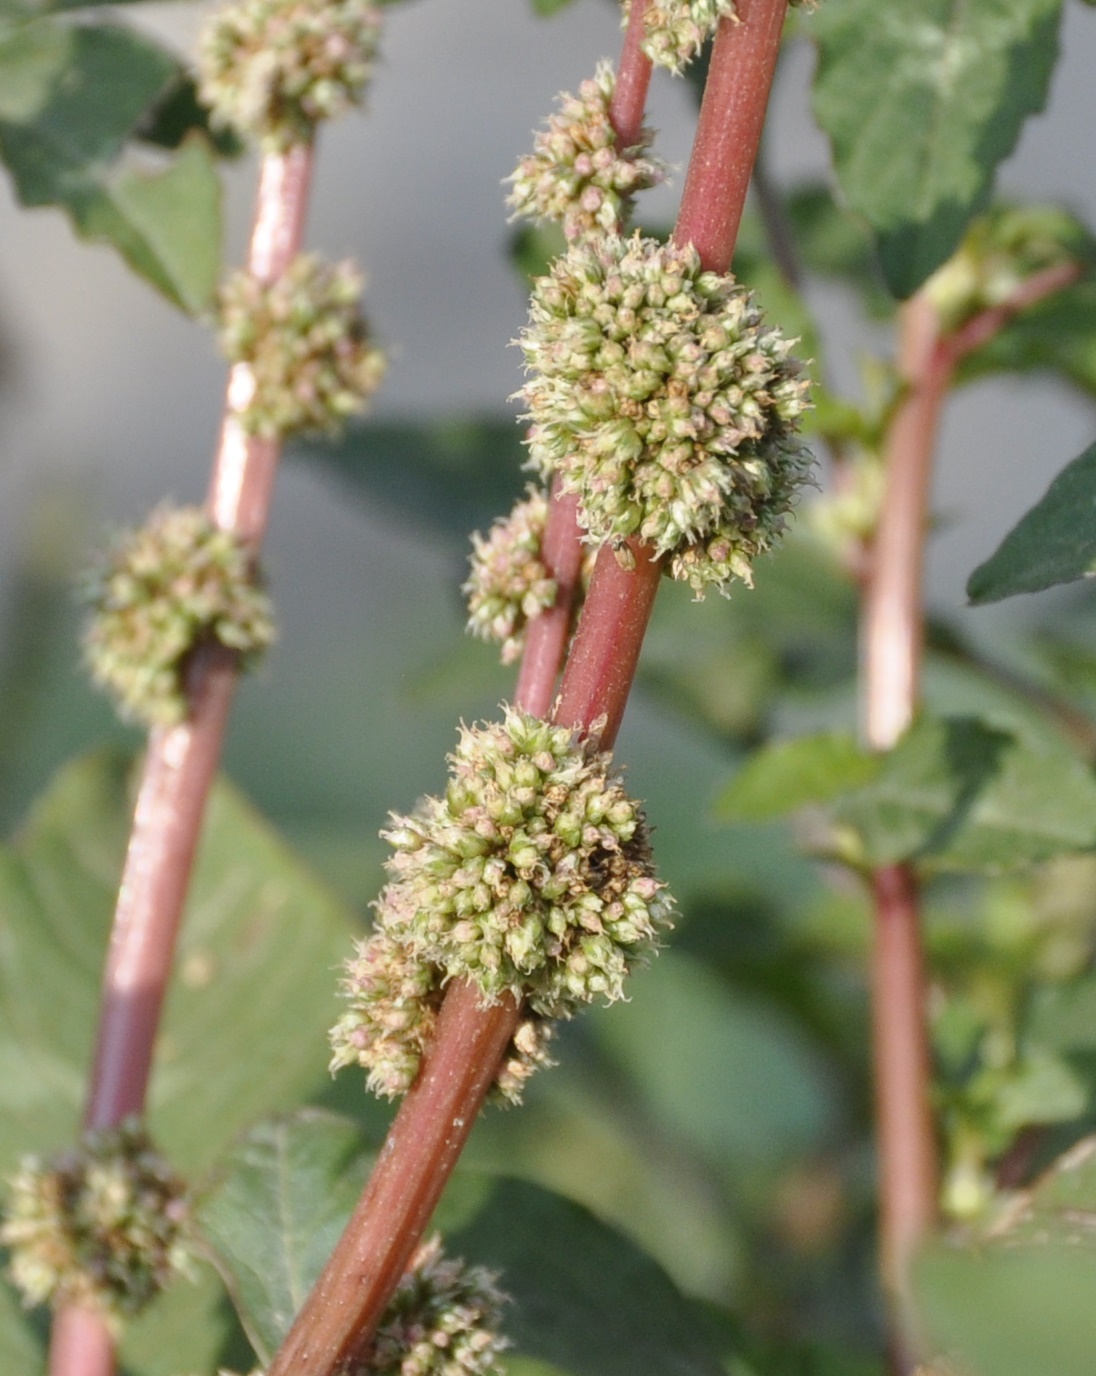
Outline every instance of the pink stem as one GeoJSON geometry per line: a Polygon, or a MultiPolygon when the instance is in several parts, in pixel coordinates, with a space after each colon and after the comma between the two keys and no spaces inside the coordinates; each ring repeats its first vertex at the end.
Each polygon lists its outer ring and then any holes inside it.
{"type": "Polygon", "coordinates": [[[623,43],[609,115],[616,134],[619,147],[625,149],[637,146],[640,142],[653,64],[643,51],[641,45],[644,34],[643,17],[650,0],[633,0],[623,43]]]}
{"type": "Polygon", "coordinates": [[[570,633],[580,588],[584,550],[577,521],[577,497],[557,493],[554,486],[542,548],[542,560],[557,585],[556,604],[530,622],[515,692],[515,704],[532,715],[547,717],[552,704],[556,679],[570,633]]]}
{"type": "MultiPolygon", "coordinates": [[[[216,770],[237,676],[236,657],[216,646],[204,646],[195,654],[187,678],[190,713],[180,726],[154,730],[149,740],[106,961],[98,1034],[84,1120],[86,1129],[104,1129],[144,1110],[154,1047],[207,798],[216,770]]],[[[236,365],[229,378],[224,419],[207,505],[213,520],[258,549],[266,527],[280,445],[247,436],[237,417],[251,392],[251,377],[247,365],[236,365]]],[[[302,239],[312,162],[312,147],[304,145],[263,158],[248,270],[266,282],[278,277],[296,255],[302,239]]],[[[114,1348],[103,1319],[90,1311],[62,1308],[55,1317],[50,1360],[51,1376],[101,1376],[112,1369],[102,1355],[114,1348]]]]}

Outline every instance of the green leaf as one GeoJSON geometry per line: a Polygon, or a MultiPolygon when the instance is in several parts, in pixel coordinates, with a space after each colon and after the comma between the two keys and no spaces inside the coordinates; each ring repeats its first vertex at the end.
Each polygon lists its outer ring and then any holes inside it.
{"type": "Polygon", "coordinates": [[[763,821],[782,816],[808,804],[827,802],[868,782],[880,769],[880,757],[863,750],[851,734],[834,732],[768,743],[752,754],[715,803],[715,815],[723,820],[763,821]]]}
{"type": "Polygon", "coordinates": [[[915,1287],[921,1320],[933,1349],[946,1351],[969,1376],[1090,1376],[1096,1344],[1096,1260],[1068,1246],[1051,1246],[1039,1251],[995,1249],[982,1255],[957,1253],[938,1248],[922,1259],[915,1272],[915,1287]]]}
{"type": "Polygon", "coordinates": [[[142,124],[180,80],[181,70],[175,57],[135,32],[113,23],[77,24],[46,16],[0,30],[0,154],[9,168],[20,202],[30,207],[52,205],[65,209],[82,237],[111,243],[133,267],[176,304],[189,311],[199,311],[211,301],[220,257],[220,196],[209,146],[195,134],[174,159],[160,160],[159,170],[143,171],[121,161],[126,145],[140,134],[142,124]]]}
{"type": "Polygon", "coordinates": [[[976,605],[997,601],[1022,593],[1034,592],[1096,574],[1096,442],[1061,471],[1041,500],[1012,529],[992,556],[972,573],[967,585],[968,598],[976,605]]]}
{"type": "Polygon", "coordinates": [[[1013,150],[1025,118],[1043,109],[1056,57],[1061,0],[910,0],[881,7],[876,0],[828,0],[811,22],[820,47],[813,106],[820,124],[831,140],[837,176],[850,208],[864,216],[877,236],[886,281],[898,297],[909,296],[955,250],[971,217],[986,206],[997,165],[1013,150]]]}
{"type": "Polygon", "coordinates": [[[564,8],[572,2],[572,0],[532,0],[534,12],[540,16],[545,17],[551,16],[564,8]]]}
{"type": "Polygon", "coordinates": [[[309,1113],[259,1124],[247,1133],[231,1153],[224,1180],[202,1208],[199,1219],[262,1365],[268,1364],[335,1245],[359,1195],[371,1160],[356,1126],[329,1114],[309,1113]]]}
{"type": "MultiPolygon", "coordinates": [[[[517,1355],[580,1376],[721,1376],[724,1370],[697,1323],[689,1304],[655,1262],[580,1206],[528,1182],[460,1173],[450,1185],[434,1223],[443,1230],[448,1253],[501,1271],[500,1285],[513,1301],[504,1323],[517,1355]]],[[[204,1208],[202,1221],[233,1294],[239,1302],[261,1357],[280,1341],[301,1298],[315,1280],[358,1192],[368,1155],[354,1129],[328,1115],[308,1114],[253,1129],[230,1159],[223,1181],[204,1208]]]]}
{"type": "MultiPolygon", "coordinates": [[[[337,1012],[333,970],[348,949],[354,919],[301,865],[231,788],[222,782],[213,792],[177,956],[177,976],[167,1002],[151,1092],[151,1129],[164,1150],[188,1173],[204,1169],[247,1122],[264,1113],[294,1105],[302,1094],[325,1079],[326,1030],[337,1012]]],[[[0,854],[0,1173],[9,1173],[20,1154],[54,1150],[72,1140],[83,1101],[89,1048],[93,1044],[104,956],[130,816],[126,766],[118,757],[98,753],[67,766],[39,802],[16,842],[0,854]]]]}
{"type": "Polygon", "coordinates": [[[876,866],[916,859],[928,869],[995,873],[1030,865],[1061,852],[1087,849],[1096,844],[1096,784],[1089,770],[1063,747],[1057,751],[1046,740],[1033,744],[968,718],[934,720],[923,716],[889,754],[875,779],[840,803],[834,812],[839,828],[848,829],[843,841],[846,856],[855,863],[876,866]]]}

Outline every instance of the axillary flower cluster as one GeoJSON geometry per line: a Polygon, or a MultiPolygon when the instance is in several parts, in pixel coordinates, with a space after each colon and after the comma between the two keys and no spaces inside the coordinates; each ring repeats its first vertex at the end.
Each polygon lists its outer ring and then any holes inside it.
{"type": "Polygon", "coordinates": [[[571,731],[510,708],[502,722],[462,729],[444,797],[425,798],[411,815],[397,816],[383,834],[395,851],[387,863],[390,878],[376,905],[375,929],[347,967],[344,990],[350,1006],[332,1032],[333,1068],[356,1062],[367,1068],[373,1091],[393,1095],[410,1088],[429,1038],[445,983],[457,976],[474,982],[488,1004],[508,993],[521,998],[527,1011],[500,1071],[497,1087],[502,1096],[516,1102],[527,1075],[546,1061],[552,1019],[570,1017],[583,1003],[621,998],[626,973],[649,957],[669,923],[673,903],[654,871],[642,811],[611,772],[611,757],[571,731]]]}

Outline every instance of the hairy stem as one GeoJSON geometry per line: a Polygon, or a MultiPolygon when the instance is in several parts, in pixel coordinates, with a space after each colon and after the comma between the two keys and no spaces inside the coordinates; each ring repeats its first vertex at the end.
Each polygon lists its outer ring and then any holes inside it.
{"type": "MultiPolygon", "coordinates": [[[[144,1111],[155,1041],[172,965],[175,945],[208,795],[216,770],[237,676],[237,657],[213,644],[195,654],[186,679],[190,711],[182,724],[150,733],[106,961],[98,1033],[84,1120],[86,1129],[103,1129],[144,1111]]],[[[229,378],[224,419],[207,505],[214,522],[258,548],[267,524],[279,444],[246,436],[236,416],[250,392],[249,370],[237,364],[229,378]]],[[[312,162],[311,147],[300,146],[263,159],[248,269],[263,280],[276,279],[300,249],[312,162]]],[[[103,1320],[88,1311],[60,1311],[51,1344],[50,1376],[103,1376],[103,1352],[113,1345],[103,1320]]]]}

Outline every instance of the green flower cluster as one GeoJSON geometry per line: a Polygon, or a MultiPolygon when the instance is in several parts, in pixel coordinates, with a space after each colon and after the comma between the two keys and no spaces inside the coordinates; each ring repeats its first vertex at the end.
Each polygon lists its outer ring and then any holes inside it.
{"type": "MultiPolygon", "coordinates": [[[[349,1006],[330,1031],[332,1073],[353,1063],[368,1071],[367,1088],[379,1097],[392,1098],[404,1095],[414,1082],[433,1033],[444,992],[444,970],[423,958],[380,924],[369,937],[358,944],[354,957],[345,963],[342,987],[349,1006]]],[[[520,1103],[525,1082],[536,1070],[552,1063],[546,1050],[554,1032],[551,1024],[533,1014],[522,1017],[501,1063],[492,1091],[497,1099],[514,1104],[520,1103]]]]}
{"type": "MultiPolygon", "coordinates": [[[[686,66],[698,56],[705,43],[715,32],[721,19],[728,18],[738,21],[735,0],[649,0],[643,17],[644,35],[642,48],[653,63],[667,68],[675,74],[681,74],[686,66]]],[[[625,19],[630,7],[625,5],[625,19]]]]}
{"type": "Polygon", "coordinates": [[[93,679],[113,694],[123,715],[150,726],[174,724],[186,718],[187,704],[183,676],[189,655],[203,640],[214,640],[240,654],[245,665],[255,661],[274,639],[272,606],[256,577],[251,553],[234,535],[215,526],[202,508],[157,509],[145,526],[120,541],[99,570],[87,579],[86,596],[94,611],[84,639],[85,657],[93,679]]]}
{"type": "Polygon", "coordinates": [[[237,416],[246,431],[269,439],[307,430],[334,431],[351,415],[361,411],[378,386],[385,371],[385,356],[370,340],[368,328],[359,310],[363,279],[351,263],[327,264],[314,255],[302,254],[274,282],[264,283],[244,271],[232,275],[221,289],[220,344],[228,361],[249,366],[253,385],[251,396],[237,416]]]}
{"type": "Polygon", "coordinates": [[[509,708],[503,722],[462,729],[457,749],[450,757],[450,780],[444,798],[425,798],[411,816],[393,816],[394,825],[382,834],[396,852],[386,864],[391,877],[376,905],[381,923],[414,953],[442,969],[445,979],[460,975],[474,982],[489,1000],[511,990],[543,1017],[569,1016],[581,1002],[622,997],[625,974],[655,948],[660,933],[668,924],[672,903],[653,871],[642,810],[609,773],[612,758],[569,730],[509,708]]]}
{"type": "Polygon", "coordinates": [[[765,327],[755,299],[730,276],[702,270],[696,251],[637,235],[627,239],[611,236],[572,245],[534,286],[529,323],[520,341],[531,377],[521,392],[532,424],[527,438],[532,464],[546,478],[558,472],[563,490],[579,496],[579,518],[590,544],[621,543],[633,534],[669,560],[669,571],[702,594],[710,585],[723,590],[734,577],[750,582],[752,559],[774,542],[809,470],[810,456],[795,436],[796,421],[808,406],[808,385],[781,332],[765,327]]]}
{"type": "Polygon", "coordinates": [[[569,240],[601,232],[622,233],[633,195],[662,181],[666,170],[661,160],[643,156],[654,136],[643,128],[638,144],[620,150],[609,114],[616,78],[611,63],[601,62],[593,79],[582,82],[577,97],[565,92],[559,98],[559,110],[549,118],[546,128],[536,133],[533,154],[523,158],[509,180],[512,186],[507,202],[516,217],[559,222],[569,240]]]}
{"type": "Polygon", "coordinates": [[[10,1274],[28,1305],[75,1303],[98,1307],[112,1320],[138,1312],[188,1265],[185,1238],[187,1211],[184,1184],[153,1149],[143,1128],[132,1119],[117,1128],[86,1134],[80,1147],[46,1162],[32,1156],[24,1161],[11,1184],[11,1197],[0,1235],[0,1241],[11,1250],[10,1274]]]}
{"type": "Polygon", "coordinates": [[[306,0],[238,0],[213,14],[202,35],[199,51],[199,92],[217,122],[259,139],[265,151],[280,151],[311,138],[317,123],[341,115],[361,100],[376,57],[381,27],[381,11],[364,0],[326,0],[319,4],[306,0]]]}
{"type": "Polygon", "coordinates": [[[525,500],[517,502],[509,516],[495,522],[486,539],[473,532],[469,579],[461,587],[469,602],[468,630],[479,638],[500,643],[503,664],[515,662],[523,649],[527,624],[556,603],[558,585],[540,558],[548,511],[547,493],[529,487],[525,500]]]}
{"type": "Polygon", "coordinates": [[[501,1312],[507,1298],[497,1289],[496,1276],[484,1268],[467,1265],[463,1260],[445,1258],[437,1236],[420,1246],[409,1269],[396,1290],[384,1314],[363,1369],[372,1376],[501,1376],[500,1355],[511,1343],[500,1334],[501,1312]]]}

